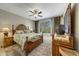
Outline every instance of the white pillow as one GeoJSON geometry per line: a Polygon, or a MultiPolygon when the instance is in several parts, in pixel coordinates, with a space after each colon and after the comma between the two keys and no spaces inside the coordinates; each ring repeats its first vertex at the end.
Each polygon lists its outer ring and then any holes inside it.
{"type": "Polygon", "coordinates": [[[24,30],[24,33],[30,33],[30,30],[24,30]]]}
{"type": "Polygon", "coordinates": [[[54,39],[58,41],[63,42],[69,43],[69,36],[67,35],[59,35],[55,34],[54,37],[54,39]]]}
{"type": "Polygon", "coordinates": [[[22,30],[16,30],[16,34],[23,34],[25,32],[22,30]]]}

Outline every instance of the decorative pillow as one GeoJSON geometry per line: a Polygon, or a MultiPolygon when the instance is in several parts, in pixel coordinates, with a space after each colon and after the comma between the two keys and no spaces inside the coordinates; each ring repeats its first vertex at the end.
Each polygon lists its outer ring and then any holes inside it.
{"type": "Polygon", "coordinates": [[[25,32],[21,30],[16,30],[16,34],[23,34],[25,32]]]}
{"type": "Polygon", "coordinates": [[[30,30],[24,30],[24,33],[30,33],[30,30]]]}
{"type": "Polygon", "coordinates": [[[59,35],[55,34],[54,37],[54,39],[60,42],[69,43],[69,36],[67,35],[59,35]]]}

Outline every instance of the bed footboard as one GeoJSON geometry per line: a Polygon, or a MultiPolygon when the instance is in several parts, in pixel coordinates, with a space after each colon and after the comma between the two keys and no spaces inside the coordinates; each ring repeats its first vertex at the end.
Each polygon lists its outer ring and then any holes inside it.
{"type": "MultiPolygon", "coordinates": [[[[37,38],[39,39],[33,42],[31,41],[26,41],[24,48],[26,55],[27,55],[34,49],[42,43],[43,43],[43,36],[43,35],[39,37],[41,38],[37,38]]],[[[28,39],[28,37],[25,38],[28,39]]]]}

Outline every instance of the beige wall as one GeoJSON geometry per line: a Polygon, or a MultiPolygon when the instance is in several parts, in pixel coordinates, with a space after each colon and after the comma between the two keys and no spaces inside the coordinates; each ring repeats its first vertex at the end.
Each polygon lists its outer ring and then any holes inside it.
{"type": "Polygon", "coordinates": [[[16,15],[12,13],[10,13],[0,9],[0,29],[3,27],[9,27],[11,30],[12,25],[14,25],[16,29],[16,26],[19,24],[26,24],[24,25],[28,26],[33,29],[35,28],[35,24],[34,21],[30,20],[20,16],[16,15]]]}
{"type": "Polygon", "coordinates": [[[64,25],[64,16],[62,15],[60,19],[60,24],[63,25],[64,25]]]}
{"type": "Polygon", "coordinates": [[[76,4],[75,13],[75,25],[74,23],[75,27],[75,34],[74,32],[75,36],[75,47],[79,52],[79,4],[76,4]]]}

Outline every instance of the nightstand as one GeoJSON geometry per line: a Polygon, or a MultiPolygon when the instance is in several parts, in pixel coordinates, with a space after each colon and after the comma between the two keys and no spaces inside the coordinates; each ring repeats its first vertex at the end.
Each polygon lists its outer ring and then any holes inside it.
{"type": "Polygon", "coordinates": [[[4,40],[4,47],[7,47],[13,45],[13,37],[5,37],[4,40]]]}

